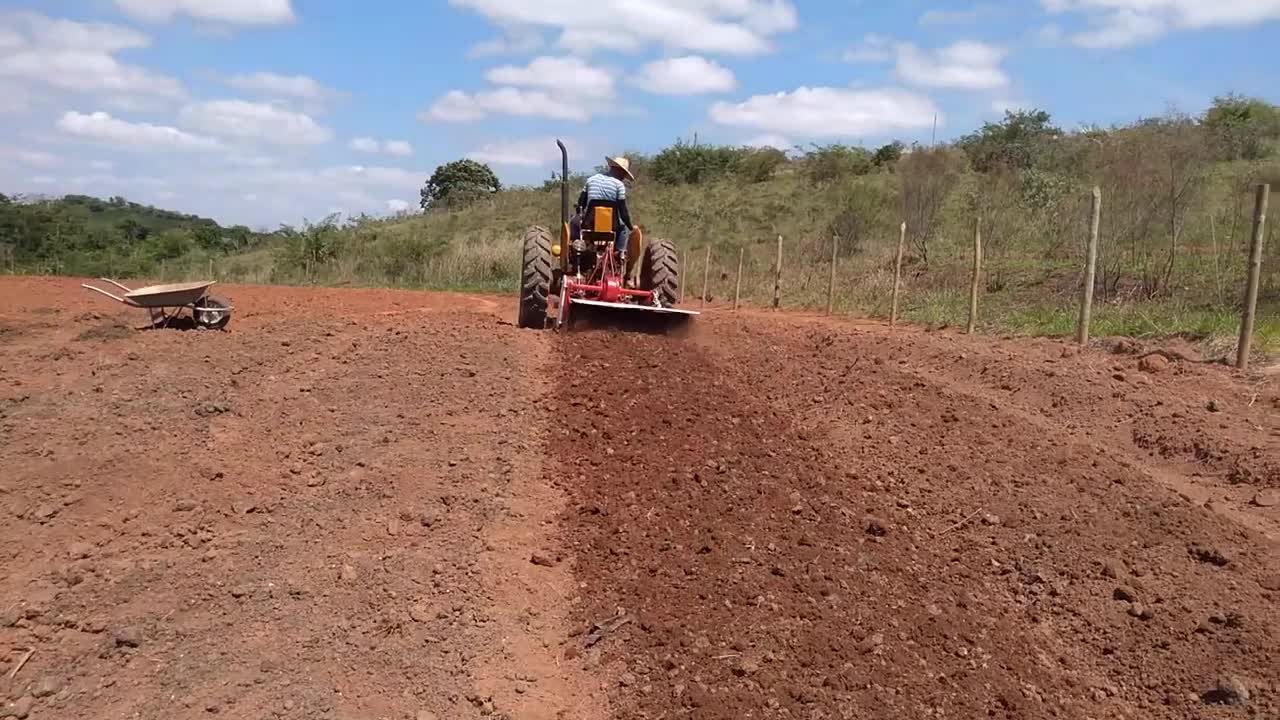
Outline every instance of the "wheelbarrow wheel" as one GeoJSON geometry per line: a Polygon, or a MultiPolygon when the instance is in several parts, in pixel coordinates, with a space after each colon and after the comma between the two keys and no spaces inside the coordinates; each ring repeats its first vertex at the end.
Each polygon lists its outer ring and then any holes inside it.
{"type": "Polygon", "coordinates": [[[197,327],[202,329],[215,330],[223,329],[230,321],[230,306],[223,300],[210,296],[204,298],[197,303],[197,307],[193,311],[193,316],[197,327]]]}

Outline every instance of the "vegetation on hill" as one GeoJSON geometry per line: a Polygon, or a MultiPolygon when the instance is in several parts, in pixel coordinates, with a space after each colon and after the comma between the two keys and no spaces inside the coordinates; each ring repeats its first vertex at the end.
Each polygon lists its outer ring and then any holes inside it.
{"type": "Polygon", "coordinates": [[[211,219],[156,208],[114,197],[105,200],[81,195],[69,195],[59,198],[0,196],[0,267],[16,271],[50,274],[129,276],[151,274],[167,262],[189,262],[199,257],[222,257],[269,242],[271,234],[255,233],[245,226],[223,227],[211,219]]]}
{"type": "MultiPolygon", "coordinates": [[[[1196,117],[1173,113],[1116,127],[1061,128],[1042,110],[1012,112],[948,144],[925,148],[894,143],[871,149],[835,143],[783,150],[679,142],[654,154],[626,153],[638,178],[630,194],[633,215],[651,237],[668,237],[691,255],[684,266],[689,298],[701,290],[703,248],[711,248],[710,295],[722,299],[731,294],[740,250],[744,255],[746,300],[764,303],[771,294],[776,238],[784,237],[783,292],[786,306],[824,306],[832,243],[837,245],[841,310],[886,315],[900,223],[907,223],[904,305],[907,318],[936,325],[963,323],[975,223],[981,222],[986,259],[983,327],[999,332],[1066,334],[1074,321],[1093,185],[1103,190],[1102,229],[1097,287],[1099,332],[1138,335],[1184,334],[1228,343],[1235,330],[1256,183],[1280,184],[1280,108],[1260,100],[1227,94],[1196,117]]],[[[558,214],[558,177],[535,186],[503,187],[485,165],[466,159],[441,166],[423,185],[421,215],[324,221],[261,235],[129,205],[147,234],[123,225],[129,218],[66,224],[52,217],[83,217],[84,199],[4,204],[0,211],[0,241],[18,249],[11,260],[19,271],[84,273],[109,261],[117,274],[154,274],[161,259],[169,274],[206,274],[210,257],[220,278],[257,282],[353,284],[514,291],[520,235],[528,224],[556,225],[558,214]],[[14,217],[41,216],[42,229],[13,242],[14,217]]],[[[1270,240],[1265,250],[1260,346],[1280,353],[1280,248],[1270,240]]],[[[1279,201],[1272,203],[1272,229],[1280,213],[1279,201]]],[[[585,176],[570,177],[575,195],[585,176]]]]}

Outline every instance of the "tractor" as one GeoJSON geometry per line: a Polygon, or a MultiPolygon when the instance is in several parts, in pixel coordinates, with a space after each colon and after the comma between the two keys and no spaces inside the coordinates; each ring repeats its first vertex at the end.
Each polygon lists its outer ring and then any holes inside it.
{"type": "Polygon", "coordinates": [[[617,323],[622,326],[647,331],[666,332],[683,325],[698,312],[674,308],[679,296],[678,257],[673,243],[664,239],[645,244],[642,228],[635,224],[628,241],[627,268],[623,266],[615,247],[620,223],[614,203],[590,201],[582,214],[579,238],[572,238],[569,221],[568,152],[564,143],[556,140],[562,159],[559,242],[553,242],[550,231],[542,226],[531,226],[524,236],[517,326],[524,328],[553,328],[566,331],[573,324],[617,323]],[[577,322],[584,317],[590,318],[584,323],[577,322]]]}

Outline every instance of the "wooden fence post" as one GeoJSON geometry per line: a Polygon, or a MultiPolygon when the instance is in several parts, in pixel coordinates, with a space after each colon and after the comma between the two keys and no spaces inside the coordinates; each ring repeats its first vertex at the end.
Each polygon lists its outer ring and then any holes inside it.
{"type": "Polygon", "coordinates": [[[775,268],[775,278],[774,293],[772,305],[775,309],[780,308],[781,292],[781,281],[783,254],[783,236],[779,233],[777,241],[777,256],[775,268]]]}
{"type": "Polygon", "coordinates": [[[973,335],[976,331],[980,286],[982,259],[981,228],[981,216],[975,218],[974,239],[974,259],[967,333],[973,335]]]}
{"type": "Polygon", "coordinates": [[[833,233],[832,240],[831,262],[828,294],[827,315],[832,315],[834,310],[834,300],[836,279],[838,236],[833,233]]]}
{"type": "Polygon", "coordinates": [[[707,301],[709,278],[709,268],[711,256],[711,249],[708,244],[705,249],[703,282],[701,298],[701,307],[705,307],[707,301]]]}
{"type": "Polygon", "coordinates": [[[745,248],[740,248],[736,282],[735,285],[735,292],[733,308],[735,312],[739,309],[742,278],[744,260],[745,248]]]}
{"type": "Polygon", "coordinates": [[[1095,186],[1092,191],[1090,230],[1087,248],[1085,270],[1077,337],[1078,344],[1083,347],[1088,345],[1090,336],[1090,328],[1092,307],[1096,277],[1096,266],[1099,238],[1101,205],[1102,197],[1100,187],[1095,186]]]}
{"type": "Polygon", "coordinates": [[[1270,184],[1262,184],[1257,187],[1255,203],[1255,209],[1243,316],[1238,346],[1236,367],[1242,371],[1248,368],[1260,280],[1265,226],[1268,209],[1270,184]]]}
{"type": "Polygon", "coordinates": [[[907,225],[904,221],[900,227],[900,236],[896,254],[894,280],[892,296],[890,326],[896,325],[898,316],[902,267],[904,255],[907,225]]]}

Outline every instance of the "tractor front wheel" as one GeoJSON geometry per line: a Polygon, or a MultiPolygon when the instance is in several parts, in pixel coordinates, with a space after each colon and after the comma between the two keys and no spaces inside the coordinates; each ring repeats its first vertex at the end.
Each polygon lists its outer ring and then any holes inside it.
{"type": "Polygon", "coordinates": [[[553,260],[551,234],[546,228],[536,226],[529,228],[524,237],[518,317],[517,327],[544,329],[547,323],[548,299],[551,291],[553,260]]]}
{"type": "Polygon", "coordinates": [[[678,279],[679,273],[677,253],[673,244],[667,240],[656,240],[645,247],[640,281],[642,289],[653,292],[658,303],[664,307],[671,307],[676,304],[678,297],[678,279]]]}

